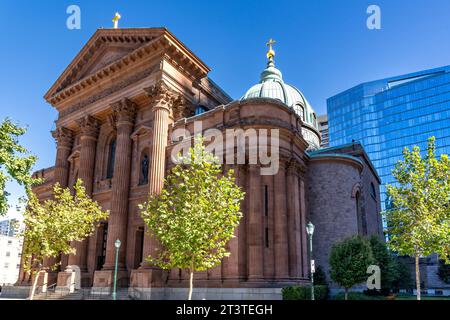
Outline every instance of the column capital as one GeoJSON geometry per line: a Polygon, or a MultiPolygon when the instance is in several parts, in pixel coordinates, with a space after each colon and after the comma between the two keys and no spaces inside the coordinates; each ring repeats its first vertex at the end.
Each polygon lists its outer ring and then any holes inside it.
{"type": "Polygon", "coordinates": [[[122,124],[127,124],[131,125],[134,123],[137,107],[135,103],[130,100],[126,98],[124,98],[110,105],[113,112],[113,120],[115,120],[115,124],[116,126],[120,126],[122,124]]]}
{"type": "Polygon", "coordinates": [[[169,87],[165,81],[161,80],[151,87],[144,89],[151,101],[153,108],[163,108],[169,110],[170,108],[177,107],[183,103],[183,99],[182,96],[169,87]]]}
{"type": "Polygon", "coordinates": [[[81,118],[76,121],[81,130],[82,137],[86,137],[97,138],[97,137],[99,131],[100,121],[97,119],[89,115],[88,115],[81,118]]]}
{"type": "Polygon", "coordinates": [[[73,131],[64,127],[58,127],[58,128],[53,131],[52,130],[52,135],[55,140],[56,140],[57,144],[57,148],[66,148],[70,149],[72,147],[73,139],[73,131]]]}

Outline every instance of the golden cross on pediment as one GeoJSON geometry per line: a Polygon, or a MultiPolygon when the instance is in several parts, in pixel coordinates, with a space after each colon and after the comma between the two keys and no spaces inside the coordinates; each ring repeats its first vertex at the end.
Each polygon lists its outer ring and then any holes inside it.
{"type": "Polygon", "coordinates": [[[113,17],[112,21],[114,24],[114,29],[117,29],[118,27],[118,23],[121,18],[121,14],[120,16],[119,12],[116,12],[114,18],[113,17]]]}

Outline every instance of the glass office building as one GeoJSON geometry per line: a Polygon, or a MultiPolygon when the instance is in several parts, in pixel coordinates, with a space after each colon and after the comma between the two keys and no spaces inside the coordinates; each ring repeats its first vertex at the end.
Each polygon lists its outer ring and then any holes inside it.
{"type": "Polygon", "coordinates": [[[391,172],[398,160],[402,159],[402,152],[404,147],[420,146],[421,150],[426,150],[427,139],[431,136],[436,136],[437,154],[450,154],[450,66],[439,68],[363,83],[327,99],[327,108],[329,127],[329,141],[330,147],[350,143],[354,140],[361,142],[374,165],[383,183],[381,190],[382,208],[386,207],[385,201],[386,197],[384,184],[393,183],[391,172]]]}

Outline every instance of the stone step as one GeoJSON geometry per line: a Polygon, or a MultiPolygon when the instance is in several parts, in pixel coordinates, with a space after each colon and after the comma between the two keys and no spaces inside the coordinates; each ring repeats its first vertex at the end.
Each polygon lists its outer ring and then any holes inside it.
{"type": "MultiPolygon", "coordinates": [[[[46,293],[41,293],[34,296],[34,300],[112,300],[112,294],[105,295],[97,294],[90,294],[90,290],[84,290],[82,291],[77,291],[73,293],[50,292],[46,293]]],[[[128,294],[128,289],[119,289],[116,294],[116,300],[131,300],[128,294]]]]}

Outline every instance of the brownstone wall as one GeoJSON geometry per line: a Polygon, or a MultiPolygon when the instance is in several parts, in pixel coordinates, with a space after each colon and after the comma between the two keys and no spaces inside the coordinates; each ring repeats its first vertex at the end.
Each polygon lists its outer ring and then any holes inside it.
{"type": "Polygon", "coordinates": [[[309,209],[309,217],[315,228],[313,239],[313,256],[316,266],[321,266],[329,278],[328,272],[329,268],[328,260],[332,245],[336,242],[340,241],[348,237],[358,234],[357,216],[356,209],[356,202],[352,195],[352,191],[355,185],[360,184],[360,168],[355,164],[337,159],[333,161],[310,161],[308,168],[307,177],[308,184],[307,193],[309,209]]]}

